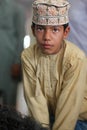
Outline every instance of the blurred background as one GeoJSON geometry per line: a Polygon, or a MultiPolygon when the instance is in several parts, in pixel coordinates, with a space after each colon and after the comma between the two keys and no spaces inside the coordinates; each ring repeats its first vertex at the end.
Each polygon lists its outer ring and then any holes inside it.
{"type": "MultiPolygon", "coordinates": [[[[30,43],[31,41],[31,43],[34,42],[34,38],[31,31],[32,16],[32,2],[35,0],[13,0],[18,4],[19,4],[23,7],[25,15],[25,20],[26,18],[25,23],[25,33],[26,33],[24,37],[23,45],[24,49],[28,47],[29,47],[30,43]]],[[[18,84],[17,97],[16,102],[16,106],[17,110],[18,110],[22,113],[27,115],[28,114],[28,110],[24,99],[23,92],[23,86],[22,81],[18,84]]]]}
{"type": "Polygon", "coordinates": [[[25,48],[30,45],[29,44],[29,43],[31,39],[33,43],[34,41],[33,42],[34,38],[31,31],[31,27],[32,17],[32,4],[34,0],[13,0],[15,1],[21,5],[23,6],[25,12],[26,18],[25,28],[26,30],[26,35],[24,39],[24,46],[25,48]],[[31,37],[31,38],[30,39],[30,37],[31,37]]]}
{"type": "Polygon", "coordinates": [[[24,114],[28,114],[27,107],[24,99],[23,92],[23,86],[20,69],[20,58],[19,60],[22,51],[30,45],[31,38],[34,39],[31,31],[31,26],[32,12],[32,8],[31,10],[33,0],[0,0],[0,69],[1,67],[0,76],[0,104],[4,104],[13,106],[17,108],[20,112],[24,114]]]}

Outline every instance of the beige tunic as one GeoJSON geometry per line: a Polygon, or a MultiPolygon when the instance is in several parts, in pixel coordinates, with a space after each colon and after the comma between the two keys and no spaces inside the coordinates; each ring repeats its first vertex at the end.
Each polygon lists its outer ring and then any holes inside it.
{"type": "Polygon", "coordinates": [[[64,41],[63,46],[59,53],[54,55],[49,55],[43,54],[36,44],[24,50],[21,57],[23,70],[23,75],[24,91],[25,99],[27,103],[30,114],[33,117],[44,125],[49,125],[49,114],[48,105],[50,110],[51,110],[55,117],[55,121],[53,125],[53,130],[74,130],[75,124],[78,118],[82,119],[82,121],[85,117],[87,120],[87,100],[86,96],[83,100],[83,96],[86,85],[86,59],[84,53],[78,48],[73,44],[67,41],[64,41]],[[83,105],[82,106],[82,101],[84,101],[83,105]]]}

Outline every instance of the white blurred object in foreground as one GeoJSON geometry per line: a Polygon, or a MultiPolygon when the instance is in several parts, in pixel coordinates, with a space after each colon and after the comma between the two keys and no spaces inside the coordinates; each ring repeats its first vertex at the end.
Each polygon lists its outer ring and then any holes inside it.
{"type": "Polygon", "coordinates": [[[27,34],[24,38],[24,40],[23,45],[24,49],[30,46],[30,36],[28,35],[27,34]]]}

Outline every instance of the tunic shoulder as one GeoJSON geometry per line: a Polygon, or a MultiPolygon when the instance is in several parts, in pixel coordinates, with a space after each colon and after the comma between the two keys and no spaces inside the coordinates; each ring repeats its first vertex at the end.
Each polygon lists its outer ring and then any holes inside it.
{"type": "Polygon", "coordinates": [[[67,66],[72,66],[80,61],[82,61],[86,59],[86,56],[84,52],[78,47],[73,43],[69,41],[65,40],[64,42],[65,46],[64,59],[63,64],[65,65],[63,66],[69,67],[67,66]]]}

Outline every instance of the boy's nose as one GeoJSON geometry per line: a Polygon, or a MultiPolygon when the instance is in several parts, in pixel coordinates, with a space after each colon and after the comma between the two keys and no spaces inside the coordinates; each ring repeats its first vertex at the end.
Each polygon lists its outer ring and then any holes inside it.
{"type": "Polygon", "coordinates": [[[44,40],[50,40],[50,30],[45,30],[44,35],[44,40]]]}

